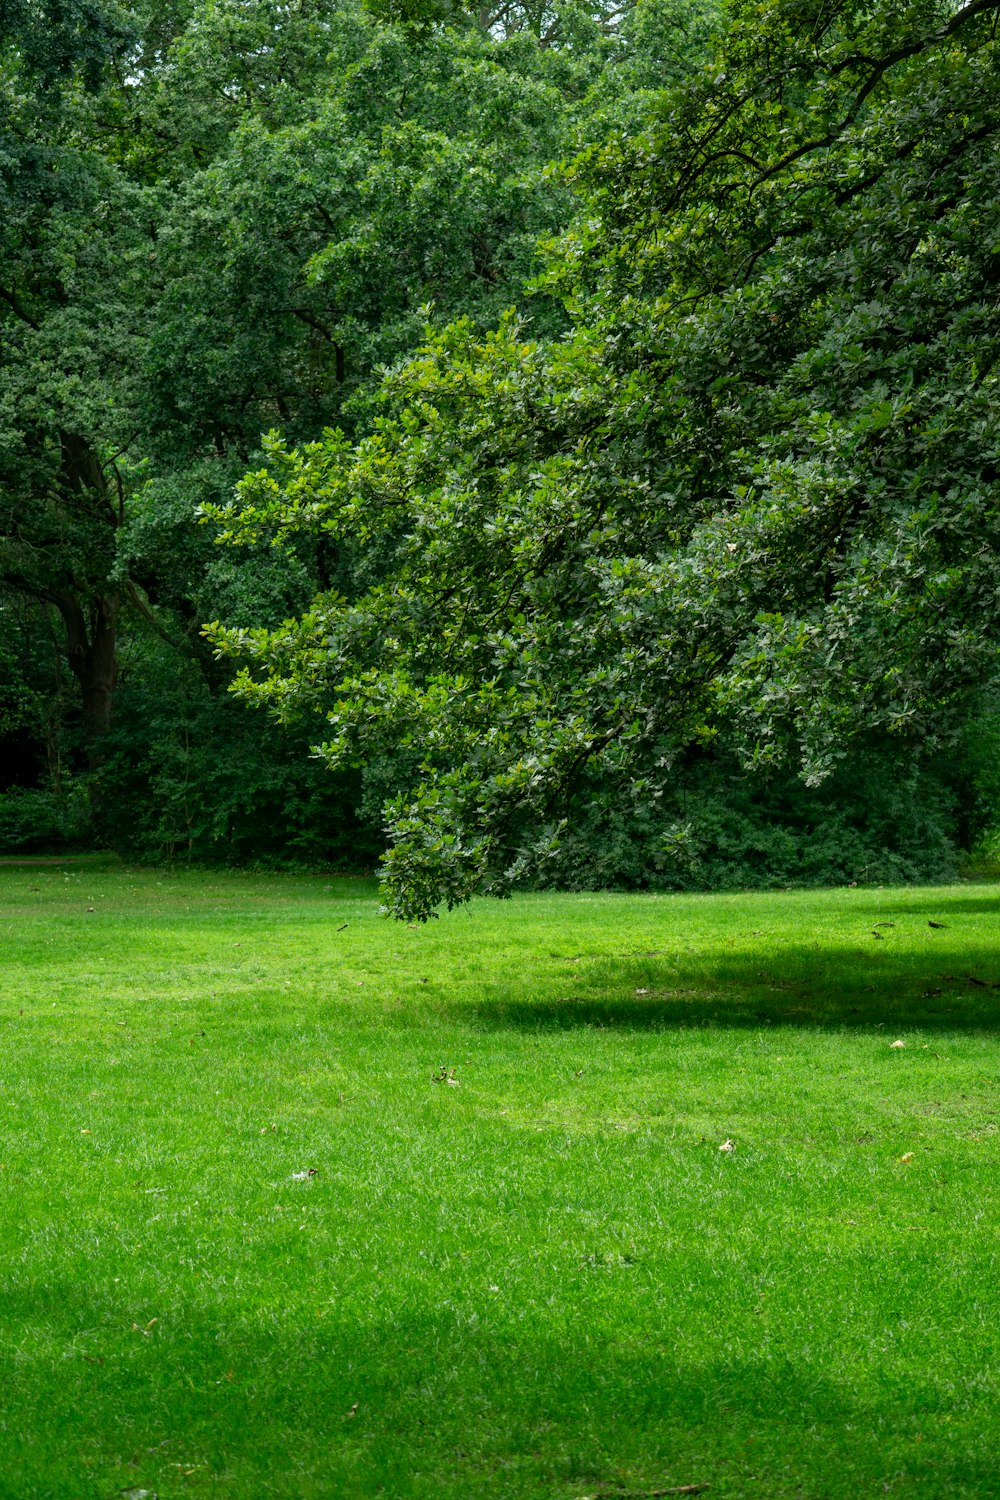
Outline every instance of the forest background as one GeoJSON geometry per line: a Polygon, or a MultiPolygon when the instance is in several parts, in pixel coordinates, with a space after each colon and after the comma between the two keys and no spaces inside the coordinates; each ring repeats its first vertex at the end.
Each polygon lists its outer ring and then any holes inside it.
{"type": "MultiPolygon", "coordinates": [[[[319,754],[338,689],[316,679],[315,658],[332,655],[319,601],[418,596],[401,536],[441,553],[425,520],[388,531],[379,519],[392,484],[416,486],[430,443],[439,494],[457,493],[452,446],[517,487],[526,452],[571,494],[586,453],[588,494],[604,484],[602,464],[649,476],[648,453],[670,450],[661,396],[676,370],[718,418],[723,384],[743,426],[793,428],[787,386],[767,410],[761,393],[781,384],[733,321],[724,330],[735,368],[724,379],[710,344],[735,277],[699,226],[697,266],[650,267],[651,224],[732,201],[704,172],[688,198],[663,206],[664,161],[694,114],[704,124],[737,71],[760,141],[728,146],[729,157],[758,163],[789,104],[766,81],[780,73],[806,122],[824,120],[820,170],[841,192],[836,215],[818,207],[749,256],[739,295],[783,275],[782,309],[801,296],[810,313],[751,310],[772,360],[803,368],[786,328],[819,322],[818,265],[832,265],[829,235],[846,214],[875,262],[880,233],[900,257],[899,193],[871,201],[870,143],[831,129],[830,80],[872,109],[879,90],[857,80],[842,45],[873,22],[859,7],[664,0],[465,9],[429,0],[406,6],[336,0],[174,0],[137,6],[2,0],[0,25],[0,852],[112,849],[128,859],[370,870],[387,844],[384,807],[397,801],[388,836],[405,847],[414,790],[451,764],[435,727],[399,732],[399,694],[378,733],[319,754]],[[679,277],[714,309],[683,349],[667,346],[687,315],[661,296],[679,277]],[[614,446],[564,415],[608,401],[622,415],[614,446]],[[469,413],[481,408],[504,439],[499,459],[469,413]],[[372,480],[379,444],[408,458],[372,480]],[[811,38],[810,69],[789,57],[797,29],[811,38]],[[530,388],[571,391],[554,416],[530,388]],[[345,454],[350,456],[350,507],[335,501],[345,454]],[[636,418],[635,369],[655,370],[636,418]],[[774,250],[785,238],[798,244],[795,274],[774,250]],[[486,384],[454,396],[470,370],[486,384]]],[[[706,719],[703,699],[671,712],[687,726],[670,744],[645,731],[659,778],[609,757],[598,729],[558,783],[558,817],[522,796],[519,826],[546,827],[543,853],[501,859],[507,884],[666,889],[947,879],[995,858],[1000,817],[1000,712],[992,574],[937,627],[926,613],[913,615],[941,681],[913,650],[918,707],[857,713],[801,681],[790,733],[775,727],[773,673],[748,733],[746,670],[706,719]],[[832,730],[836,749],[802,723],[805,697],[832,730]]],[[[979,184],[979,212],[996,217],[996,194],[968,153],[993,146],[997,95],[975,80],[980,117],[941,102],[993,62],[992,5],[881,6],[879,85],[900,62],[935,70],[926,93],[906,82],[911,137],[929,140],[928,117],[963,123],[925,173],[979,184]]],[[[809,443],[867,473],[906,466],[891,445],[912,438],[921,369],[894,354],[875,378],[864,365],[877,329],[903,324],[865,292],[824,335],[823,403],[811,402],[809,443]]],[[[994,327],[974,320],[998,249],[976,224],[984,262],[960,273],[954,185],[934,201],[949,264],[949,306],[964,316],[962,356],[932,359],[937,408],[972,411],[991,372],[994,327]]],[[[830,486],[814,459],[771,449],[767,494],[798,464],[796,495],[830,486]]],[[[473,593],[455,585],[439,631],[484,639],[473,593]]],[[[976,481],[995,519],[994,431],[976,428],[976,481]]],[[[782,210],[810,184],[785,168],[766,170],[782,210]]],[[[971,509],[930,529],[988,537],[971,509]]],[[[417,641],[439,633],[435,614],[407,607],[417,641]]],[[[897,111],[890,159],[916,170],[897,111]]],[[[744,229],[723,216],[712,221],[736,260],[744,229]]],[[[805,543],[812,559],[833,557],[841,532],[805,543]]],[[[853,663],[859,698],[870,706],[871,664],[853,663]]],[[[654,544],[625,546],[628,557],[660,555],[673,520],[654,544]]],[[[933,586],[961,594],[954,557],[933,586]]],[[[489,886],[485,857],[458,896],[489,886]]],[[[870,654],[910,649],[883,630],[870,654]]],[[[925,224],[902,261],[930,254],[925,224]]],[[[846,597],[841,575],[824,586],[826,607],[846,597]]],[[[555,718],[532,698],[541,743],[555,718]]],[[[427,900],[451,896],[436,864],[427,900]]],[[[588,611],[560,604],[560,633],[588,611]]],[[[449,536],[463,537],[469,514],[448,513],[449,536]]],[[[425,669],[424,682],[441,683],[448,653],[425,669]]],[[[719,549],[742,557],[746,525],[719,549]]],[[[914,543],[907,576],[930,577],[914,543]]],[[[884,288],[900,280],[898,264],[877,265],[884,288]]],[[[771,548],[783,577],[798,553],[771,548]]],[[[702,451],[737,443],[714,428],[702,451]]],[[[871,510],[871,484],[844,532],[871,510]]],[[[488,588],[513,599],[499,571],[488,588]]],[[[697,585],[717,600],[726,580],[697,585]]],[[[753,619],[773,604],[763,585],[753,619]]],[[[367,670],[397,683],[382,661],[367,670]]]]}

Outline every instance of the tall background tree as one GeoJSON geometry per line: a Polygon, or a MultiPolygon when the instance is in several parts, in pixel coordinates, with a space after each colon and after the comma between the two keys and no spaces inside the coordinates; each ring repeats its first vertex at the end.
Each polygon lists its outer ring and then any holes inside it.
{"type": "Polygon", "coordinates": [[[123,492],[115,463],[135,360],[127,312],[136,272],[133,206],[112,165],[85,147],[77,123],[102,85],[110,61],[133,43],[128,19],[117,7],[28,4],[6,5],[0,18],[0,263],[3,267],[0,295],[0,474],[0,579],[5,587],[56,610],[63,628],[68,666],[79,681],[86,734],[92,743],[109,727],[115,670],[115,637],[122,592],[113,576],[114,534],[123,522],[123,492]]]}

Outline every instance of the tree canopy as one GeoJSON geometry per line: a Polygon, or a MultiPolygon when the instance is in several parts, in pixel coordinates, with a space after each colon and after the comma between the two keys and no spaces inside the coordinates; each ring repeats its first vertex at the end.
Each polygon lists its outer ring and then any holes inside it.
{"type": "MultiPolygon", "coordinates": [[[[213,661],[198,628],[215,613],[237,623],[277,623],[341,576],[346,565],[320,534],[296,550],[225,553],[193,522],[196,505],[225,498],[258,454],[261,431],[277,423],[293,443],[336,423],[357,439],[369,429],[382,368],[414,352],[428,317],[438,328],[463,315],[484,334],[508,304],[523,302],[537,238],[566,228],[573,194],[551,163],[618,122],[645,117],[654,89],[700,57],[712,6],[699,0],[651,0],[639,10],[584,3],[451,10],[445,20],[351,0],[184,0],[89,0],[82,4],[27,0],[0,11],[0,650],[0,800],[10,795],[11,824],[0,807],[0,837],[30,838],[28,803],[39,810],[37,828],[89,825],[88,838],[163,852],[345,847],[358,795],[367,798],[369,826],[357,849],[377,843],[376,793],[359,793],[356,775],[325,780],[307,756],[307,727],[272,734],[223,695],[232,670],[213,661]]],[[[567,325],[560,300],[549,297],[543,322],[550,334],[567,325]]]]}
{"type": "MultiPolygon", "coordinates": [[[[197,652],[197,627],[211,608],[229,607],[246,566],[227,567],[191,523],[196,502],[226,494],[258,450],[261,431],[278,422],[292,439],[314,436],[331,420],[360,431],[380,366],[412,351],[421,338],[421,307],[433,302],[439,322],[463,314],[484,330],[522,290],[537,237],[566,225],[568,190],[544,166],[569,148],[585,105],[615,50],[603,12],[576,5],[535,18],[552,32],[544,48],[520,10],[414,34],[351,0],[322,0],[289,7],[274,0],[193,0],[183,5],[96,3],[5,5],[0,30],[0,245],[0,585],[57,612],[92,741],[111,725],[121,621],[137,614],[197,652]]],[[[309,597],[300,572],[257,562],[257,599],[280,598],[277,618],[309,597]]]]}
{"type": "Polygon", "coordinates": [[[217,647],[245,658],[239,691],[285,715],[313,703],[329,717],[323,756],[338,766],[404,746],[420,769],[391,805],[387,873],[392,909],[412,919],[545,868],[581,774],[597,764],[626,801],[656,802],[687,745],[725,737],[750,765],[791,758],[813,782],[828,776],[853,742],[941,743],[955,727],[970,693],[996,672],[999,589],[996,265],[1000,256],[998,0],[867,5],[810,0],[731,1],[711,58],[660,96],[643,129],[623,129],[579,155],[568,176],[582,196],[573,224],[550,242],[535,327],[523,306],[485,333],[472,317],[430,331],[421,352],[384,382],[382,414],[362,439],[338,431],[298,448],[273,434],[265,466],[243,480],[236,505],[209,507],[231,541],[296,548],[319,535],[342,564],[336,585],[277,630],[212,627],[217,647]],[[547,327],[546,299],[559,298],[569,328],[547,327]]]}

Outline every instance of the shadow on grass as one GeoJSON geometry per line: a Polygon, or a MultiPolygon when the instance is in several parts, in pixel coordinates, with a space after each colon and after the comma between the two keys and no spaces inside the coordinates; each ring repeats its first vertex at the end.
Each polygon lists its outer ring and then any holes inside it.
{"type": "Polygon", "coordinates": [[[631,1030],[660,1030],[683,1027],[911,1028],[926,1031],[1000,1033],[1000,945],[980,929],[963,942],[958,934],[935,933],[933,942],[914,949],[897,930],[862,930],[856,941],[834,947],[813,943],[782,944],[748,953],[721,945],[696,952],[654,952],[578,958],[570,964],[556,960],[519,990],[509,978],[474,1006],[477,1022],[490,1029],[553,1030],[586,1027],[631,1030]]]}
{"type": "MultiPolygon", "coordinates": [[[[882,1368],[877,1388],[842,1364],[834,1374],[824,1353],[796,1355],[756,1348],[721,1358],[709,1335],[703,1362],[677,1360],[654,1323],[641,1340],[615,1336],[606,1326],[571,1329],[562,1340],[513,1320],[491,1329],[428,1309],[378,1321],[369,1316],[267,1327],[235,1310],[217,1321],[195,1306],[173,1309],[182,1333],[166,1339],[91,1337],[84,1346],[64,1310],[76,1303],[92,1331],[104,1321],[72,1287],[61,1310],[49,1306],[37,1352],[22,1344],[17,1362],[0,1356],[0,1369],[15,1393],[4,1448],[14,1495],[107,1494],[110,1485],[180,1494],[178,1470],[205,1482],[225,1474],[225,1494],[460,1497],[579,1496],[581,1487],[652,1488],[666,1473],[682,1481],[710,1479],[722,1492],[748,1475],[747,1442],[754,1443],[752,1479],[770,1486],[762,1494],[812,1500],[880,1493],[891,1477],[909,1479],[908,1494],[992,1496],[996,1467],[988,1444],[937,1425],[954,1407],[954,1370],[882,1368]],[[93,1484],[80,1488],[79,1452],[89,1452],[93,1484]],[[912,1438],[928,1426],[934,1431],[926,1460],[912,1438]],[[18,1427],[29,1441],[6,1447],[18,1427]],[[634,1478],[623,1484],[623,1461],[634,1478]],[[77,1483],[58,1488],[66,1473],[77,1483]]],[[[39,1312],[29,1289],[21,1300],[26,1314],[39,1312]]]]}
{"type": "Polygon", "coordinates": [[[932,1010],[918,998],[908,1004],[883,997],[872,997],[858,1006],[823,1005],[813,1001],[791,1006],[766,995],[751,999],[741,992],[731,995],[719,994],[696,997],[599,999],[569,998],[564,1001],[488,1001],[476,1007],[476,1018],[486,1029],[559,1030],[582,1028],[653,1031],[689,1027],[761,1028],[766,1027],[887,1029],[1000,1034],[1000,993],[987,1002],[949,995],[941,1008],[932,1010]]]}
{"type": "Polygon", "coordinates": [[[894,889],[889,892],[865,892],[865,899],[844,909],[845,917],[876,918],[889,910],[908,916],[923,916],[933,919],[942,915],[993,914],[1000,920],[1000,882],[995,887],[995,894],[985,895],[981,886],[965,894],[959,887],[945,896],[936,891],[933,895],[921,890],[894,889]]]}

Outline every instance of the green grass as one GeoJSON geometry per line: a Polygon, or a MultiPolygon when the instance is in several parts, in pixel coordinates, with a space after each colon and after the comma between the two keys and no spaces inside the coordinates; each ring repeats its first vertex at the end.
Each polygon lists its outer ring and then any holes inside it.
{"type": "Polygon", "coordinates": [[[997,887],[696,897],[537,896],[475,907],[418,930],[380,920],[373,888],[363,882],[40,868],[0,870],[0,1492],[5,1500],[104,1500],[124,1490],[179,1497],[476,1497],[559,1500],[706,1484],[708,1497],[1000,1496],[998,1390],[998,914],[997,887]]]}

